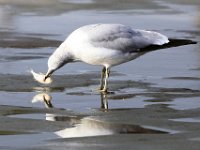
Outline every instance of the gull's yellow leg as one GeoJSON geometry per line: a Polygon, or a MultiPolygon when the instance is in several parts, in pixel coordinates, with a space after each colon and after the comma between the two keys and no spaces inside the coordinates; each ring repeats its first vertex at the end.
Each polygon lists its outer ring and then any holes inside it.
{"type": "Polygon", "coordinates": [[[105,77],[106,68],[104,66],[101,73],[100,87],[99,89],[100,91],[103,90],[104,84],[103,86],[103,81],[105,77]]]}
{"type": "Polygon", "coordinates": [[[105,70],[106,68],[105,73],[105,77],[104,86],[102,90],[100,91],[104,92],[108,92],[108,80],[110,72],[109,68],[106,67],[105,70]]]}

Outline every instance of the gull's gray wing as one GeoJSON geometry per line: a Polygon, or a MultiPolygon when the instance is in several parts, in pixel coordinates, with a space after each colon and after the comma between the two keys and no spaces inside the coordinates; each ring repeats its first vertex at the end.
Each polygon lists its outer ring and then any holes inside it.
{"type": "Polygon", "coordinates": [[[159,33],[151,31],[139,30],[132,29],[131,27],[126,26],[118,24],[98,24],[95,26],[94,24],[91,29],[87,31],[88,35],[88,39],[91,44],[95,47],[111,49],[123,51],[125,52],[129,52],[140,51],[141,48],[144,48],[151,45],[162,45],[166,43],[168,43],[168,38],[165,36],[159,33]]]}

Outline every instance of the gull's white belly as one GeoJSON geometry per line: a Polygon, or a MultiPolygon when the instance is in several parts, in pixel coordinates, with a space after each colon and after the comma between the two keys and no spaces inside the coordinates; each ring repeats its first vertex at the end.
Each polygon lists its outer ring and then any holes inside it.
{"type": "Polygon", "coordinates": [[[80,60],[86,63],[93,65],[101,65],[109,67],[117,65],[123,63],[127,62],[136,58],[139,54],[137,52],[133,53],[129,53],[127,52],[125,53],[121,51],[117,50],[108,49],[102,48],[94,48],[92,49],[84,50],[80,50],[77,57],[80,60]]]}

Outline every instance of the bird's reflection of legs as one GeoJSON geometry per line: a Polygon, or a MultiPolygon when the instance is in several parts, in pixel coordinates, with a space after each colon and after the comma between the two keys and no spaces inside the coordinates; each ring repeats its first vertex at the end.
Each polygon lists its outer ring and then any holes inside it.
{"type": "MultiPolygon", "coordinates": [[[[52,108],[54,107],[51,101],[52,99],[51,95],[50,95],[47,93],[41,93],[36,95],[35,95],[32,100],[32,103],[38,102],[42,102],[44,103],[46,108],[52,108]]],[[[101,105],[100,108],[102,109],[106,109],[104,110],[108,109],[108,105],[107,94],[106,92],[100,92],[101,105]]]]}
{"type": "Polygon", "coordinates": [[[108,108],[107,94],[107,93],[102,92],[100,93],[101,97],[101,109],[103,109],[107,110],[108,108]]]}

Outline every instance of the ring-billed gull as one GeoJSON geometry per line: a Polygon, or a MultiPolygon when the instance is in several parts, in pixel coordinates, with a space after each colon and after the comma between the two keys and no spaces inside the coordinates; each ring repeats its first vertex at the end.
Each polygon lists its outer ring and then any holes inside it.
{"type": "Polygon", "coordinates": [[[111,67],[130,61],[142,55],[147,52],[152,50],[157,49],[162,46],[169,42],[168,38],[164,35],[157,32],[134,29],[131,27],[120,24],[93,24],[91,25],[87,25],[79,28],[70,34],[66,40],[55,50],[48,60],[48,70],[45,75],[41,74],[37,74],[32,71],[33,76],[34,75],[35,79],[42,83],[46,83],[48,78],[48,83],[51,83],[50,77],[55,71],[63,66],[68,63],[73,62],[81,61],[93,65],[99,65],[103,66],[101,77],[100,87],[100,91],[106,92],[108,88],[107,80],[109,76],[110,70],[111,67]]]}

